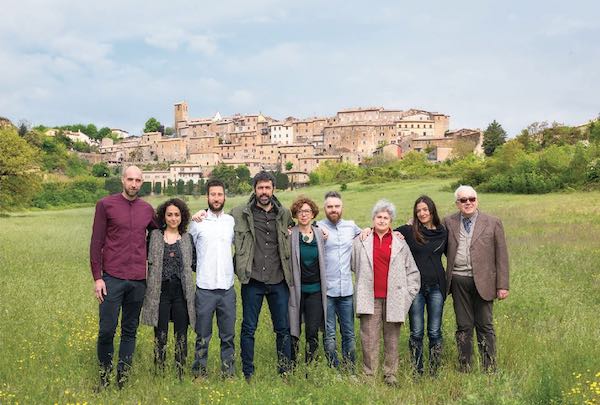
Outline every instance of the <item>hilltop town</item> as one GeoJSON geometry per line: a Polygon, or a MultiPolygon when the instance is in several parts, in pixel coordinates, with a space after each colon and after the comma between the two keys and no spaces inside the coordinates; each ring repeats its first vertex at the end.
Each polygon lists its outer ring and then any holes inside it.
{"type": "MultiPolygon", "coordinates": [[[[160,132],[150,132],[137,136],[131,136],[125,131],[114,129],[112,133],[123,139],[117,142],[110,138],[103,138],[98,147],[98,153],[85,154],[85,158],[93,163],[102,162],[119,165],[125,162],[144,164],[159,163],[169,163],[168,170],[145,170],[145,179],[153,184],[191,180],[195,183],[209,176],[213,168],[220,164],[236,167],[245,164],[252,175],[261,170],[279,170],[287,174],[290,180],[297,184],[307,183],[311,172],[321,163],[326,161],[362,163],[365,159],[380,155],[393,159],[400,159],[409,151],[426,152],[431,161],[442,161],[449,158],[458,142],[462,142],[477,153],[481,152],[482,134],[481,130],[463,129],[453,131],[449,130],[450,115],[416,109],[394,110],[377,107],[359,108],[340,110],[334,117],[316,117],[301,119],[290,117],[283,120],[277,120],[263,114],[235,115],[223,118],[218,112],[211,118],[189,118],[189,105],[185,102],[174,103],[173,135],[165,135],[160,132]]],[[[89,143],[94,142],[81,133],[66,133],[72,140],[89,143]]]]}

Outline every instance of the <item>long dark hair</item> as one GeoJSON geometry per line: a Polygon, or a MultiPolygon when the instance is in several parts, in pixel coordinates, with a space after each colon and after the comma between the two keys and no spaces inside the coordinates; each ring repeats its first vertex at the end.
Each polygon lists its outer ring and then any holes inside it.
{"type": "Polygon", "coordinates": [[[190,214],[189,209],[186,203],[180,199],[176,198],[173,198],[166,201],[158,207],[156,213],[158,222],[161,229],[164,229],[166,226],[165,219],[166,209],[171,205],[175,206],[180,210],[181,216],[181,222],[178,227],[178,230],[181,235],[185,234],[190,218],[190,214]]]}
{"type": "Polygon", "coordinates": [[[413,235],[416,241],[421,244],[426,244],[421,228],[423,227],[417,216],[417,205],[420,203],[425,203],[427,206],[430,214],[432,218],[432,224],[437,228],[439,228],[441,224],[434,201],[427,195],[423,195],[418,197],[414,204],[413,209],[413,221],[412,225],[413,235]]]}

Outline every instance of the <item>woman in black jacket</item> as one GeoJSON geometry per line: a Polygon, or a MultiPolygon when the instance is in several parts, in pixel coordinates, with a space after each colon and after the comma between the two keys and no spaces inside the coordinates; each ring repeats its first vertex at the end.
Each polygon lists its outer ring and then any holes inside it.
{"type": "Polygon", "coordinates": [[[409,246],[421,275],[421,287],[412,304],[409,312],[410,328],[409,346],[415,372],[423,375],[423,354],[424,318],[425,306],[427,309],[427,331],[429,342],[429,360],[430,374],[435,375],[439,366],[442,350],[442,332],[441,328],[444,302],[446,295],[446,278],[441,259],[446,250],[447,242],[447,231],[440,221],[435,204],[430,197],[422,195],[414,203],[412,224],[401,226],[395,230],[401,232],[409,246]]]}

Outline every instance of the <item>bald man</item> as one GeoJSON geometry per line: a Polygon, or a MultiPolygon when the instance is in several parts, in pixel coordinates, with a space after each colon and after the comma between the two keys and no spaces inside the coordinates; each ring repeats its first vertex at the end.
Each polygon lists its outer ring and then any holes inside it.
{"type": "Polygon", "coordinates": [[[129,166],[124,171],[122,177],[122,192],[105,197],[98,201],[95,212],[90,248],[91,269],[95,284],[95,295],[99,303],[99,327],[97,351],[100,368],[100,389],[108,387],[112,368],[114,347],[113,342],[120,311],[121,313],[121,338],[117,368],[117,385],[120,389],[126,380],[128,371],[131,366],[135,347],[137,328],[146,288],[146,242],[147,230],[155,228],[154,211],[151,205],[137,197],[143,182],[142,172],[137,166],[129,166]]]}

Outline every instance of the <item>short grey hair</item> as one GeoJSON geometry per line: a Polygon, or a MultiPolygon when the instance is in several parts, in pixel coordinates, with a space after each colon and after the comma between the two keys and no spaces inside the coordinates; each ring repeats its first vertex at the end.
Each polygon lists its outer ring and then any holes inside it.
{"type": "Polygon", "coordinates": [[[329,198],[337,198],[341,200],[342,198],[339,192],[335,191],[330,191],[326,193],[324,199],[326,200],[329,198]]]}
{"type": "Polygon", "coordinates": [[[384,211],[388,213],[390,216],[392,222],[395,219],[396,215],[396,209],[393,203],[385,199],[380,199],[382,200],[377,201],[372,210],[372,219],[374,219],[377,214],[384,211]]]}
{"type": "Polygon", "coordinates": [[[471,186],[467,185],[461,185],[455,190],[454,194],[455,200],[458,200],[460,194],[464,192],[465,193],[471,194],[476,197],[477,197],[477,193],[475,189],[471,186]]]}

